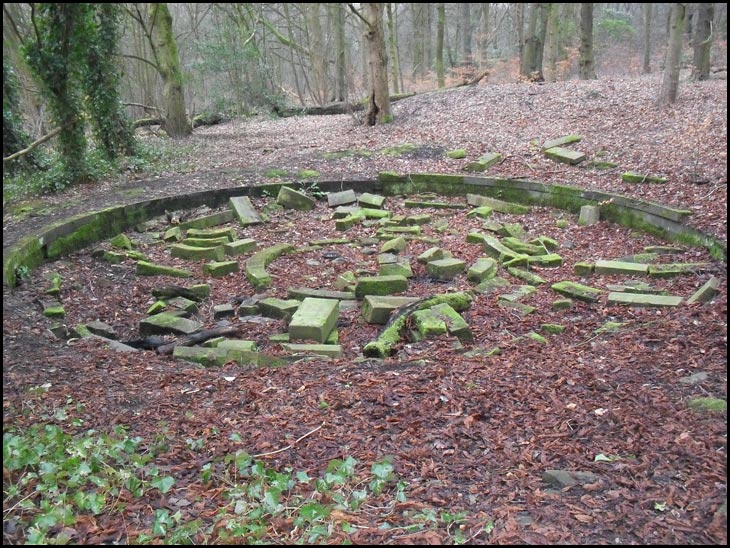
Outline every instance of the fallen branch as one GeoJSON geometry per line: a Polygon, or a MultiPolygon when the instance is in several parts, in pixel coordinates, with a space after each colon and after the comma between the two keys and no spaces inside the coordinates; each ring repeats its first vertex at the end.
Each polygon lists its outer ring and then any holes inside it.
{"type": "Polygon", "coordinates": [[[23,156],[29,153],[37,147],[42,144],[49,140],[61,132],[63,128],[56,128],[55,130],[31,143],[28,147],[3,158],[3,165],[14,160],[23,156]]]}
{"type": "Polygon", "coordinates": [[[280,449],[274,451],[256,454],[250,456],[253,458],[258,458],[266,456],[274,455],[293,448],[296,444],[304,439],[320,430],[325,424],[325,421],[322,424],[297,439],[292,443],[287,446],[280,449]]]}
{"type": "Polygon", "coordinates": [[[200,331],[187,335],[167,344],[159,346],[156,350],[158,354],[166,355],[172,354],[176,346],[192,346],[218,336],[239,335],[246,327],[240,324],[239,326],[230,326],[218,328],[214,328],[200,331]]]}

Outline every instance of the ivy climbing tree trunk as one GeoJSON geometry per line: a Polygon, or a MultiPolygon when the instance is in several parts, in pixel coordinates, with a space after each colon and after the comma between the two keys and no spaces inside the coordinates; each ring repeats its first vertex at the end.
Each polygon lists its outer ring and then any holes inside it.
{"type": "Polygon", "coordinates": [[[685,24],[685,17],[686,9],[685,4],[679,3],[671,3],[670,28],[669,40],[661,89],[657,102],[661,105],[667,105],[675,102],[678,94],[681,52],[683,35],[685,24]]]}
{"type": "Polygon", "coordinates": [[[581,10],[580,34],[579,57],[579,77],[585,80],[592,79],[596,79],[595,66],[595,60],[593,50],[593,3],[581,3],[581,10]]]}
{"type": "Polygon", "coordinates": [[[85,157],[87,143],[84,133],[83,113],[80,87],[86,38],[84,32],[91,4],[49,3],[31,4],[31,15],[35,36],[25,45],[24,50],[29,65],[43,84],[44,94],[48,99],[54,121],[60,129],[58,143],[63,169],[63,177],[55,182],[55,191],[71,184],[87,182],[89,178],[89,170],[85,157]]]}
{"type": "Polygon", "coordinates": [[[185,106],[183,79],[178,56],[177,46],[172,27],[172,17],[166,3],[150,3],[149,8],[149,17],[151,28],[151,37],[156,65],[163,80],[166,106],[165,119],[165,129],[169,136],[173,138],[185,137],[192,133],[192,127],[187,118],[185,106]]]}

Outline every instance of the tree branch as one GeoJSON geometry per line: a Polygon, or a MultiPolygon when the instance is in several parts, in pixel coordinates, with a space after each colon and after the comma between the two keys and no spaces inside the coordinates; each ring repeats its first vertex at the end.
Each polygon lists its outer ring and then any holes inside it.
{"type": "Polygon", "coordinates": [[[26,148],[14,153],[7,157],[3,157],[3,165],[23,156],[29,153],[38,146],[44,143],[52,138],[61,132],[63,128],[57,128],[48,134],[40,138],[32,143],[26,148]]]}

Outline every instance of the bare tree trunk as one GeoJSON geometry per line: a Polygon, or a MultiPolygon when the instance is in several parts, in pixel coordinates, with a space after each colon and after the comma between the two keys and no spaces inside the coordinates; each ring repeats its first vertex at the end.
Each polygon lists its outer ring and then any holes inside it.
{"type": "Polygon", "coordinates": [[[672,3],[670,22],[670,29],[669,40],[662,83],[658,103],[662,105],[672,104],[676,101],[678,93],[682,41],[685,23],[685,4],[679,3],[672,3]]]}
{"type": "Polygon", "coordinates": [[[592,79],[596,79],[595,66],[595,62],[593,50],[593,3],[581,3],[581,25],[579,55],[579,78],[585,80],[592,79]]]}
{"type": "Polygon", "coordinates": [[[423,36],[424,32],[425,17],[423,16],[424,4],[412,3],[411,8],[413,24],[412,41],[412,69],[411,73],[414,80],[423,78],[425,75],[425,53],[423,48],[424,42],[423,36]]]}
{"type": "Polygon", "coordinates": [[[435,64],[438,87],[441,88],[445,87],[444,58],[443,60],[445,20],[445,3],[437,3],[437,28],[436,51],[436,57],[435,64]]]}
{"type": "Polygon", "coordinates": [[[462,35],[462,50],[464,63],[470,63],[473,61],[472,44],[471,3],[461,3],[462,35]]]}
{"type": "Polygon", "coordinates": [[[369,108],[366,118],[368,125],[388,123],[392,121],[389,93],[386,48],[385,43],[383,13],[384,3],[365,3],[364,7],[366,11],[365,21],[366,27],[366,38],[368,46],[368,59],[371,90],[369,100],[369,108]]]}
{"type": "Polygon", "coordinates": [[[527,29],[523,37],[520,62],[520,76],[524,78],[530,78],[531,68],[534,64],[535,52],[535,36],[537,24],[537,3],[529,3],[529,16],[527,29]]]}
{"type": "Polygon", "coordinates": [[[490,3],[481,3],[481,27],[479,35],[479,67],[482,68],[486,67],[488,56],[489,34],[490,3]]]}
{"type": "Polygon", "coordinates": [[[399,84],[398,80],[399,72],[399,66],[397,44],[397,33],[396,33],[392,7],[392,3],[386,3],[387,18],[388,36],[389,52],[391,61],[390,68],[394,94],[399,94],[399,84]]]}
{"type": "Polygon", "coordinates": [[[184,137],[192,134],[192,128],[186,114],[182,73],[180,67],[176,41],[173,33],[171,16],[166,3],[151,3],[149,9],[149,16],[154,46],[153,50],[157,66],[164,83],[164,94],[166,102],[165,117],[165,130],[170,137],[175,138],[184,137]]]}
{"type": "Polygon", "coordinates": [[[642,3],[643,21],[643,53],[642,74],[651,74],[651,24],[653,3],[642,3]]]}
{"type": "Polygon", "coordinates": [[[557,80],[557,61],[559,53],[560,43],[560,31],[559,8],[559,4],[550,2],[548,12],[548,26],[547,37],[545,46],[547,59],[547,80],[553,82],[557,80]]]}
{"type": "Polygon", "coordinates": [[[338,2],[335,6],[335,18],[336,70],[336,100],[346,102],[348,97],[348,90],[346,74],[346,52],[347,44],[345,38],[345,5],[338,2]]]}
{"type": "Polygon", "coordinates": [[[699,3],[697,13],[697,18],[694,29],[693,46],[693,65],[692,76],[694,80],[705,80],[709,78],[710,70],[710,53],[713,39],[712,32],[712,23],[714,16],[714,5],[711,3],[699,3]]]}

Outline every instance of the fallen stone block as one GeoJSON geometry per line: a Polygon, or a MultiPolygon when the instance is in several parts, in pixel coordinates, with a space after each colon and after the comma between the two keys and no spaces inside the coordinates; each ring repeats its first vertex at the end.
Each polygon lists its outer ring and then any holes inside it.
{"type": "Polygon", "coordinates": [[[367,193],[363,193],[358,199],[358,205],[361,207],[375,209],[382,209],[386,199],[384,196],[367,193]]]}
{"type": "Polygon", "coordinates": [[[214,277],[221,277],[231,273],[239,271],[239,266],[237,261],[216,261],[205,264],[202,269],[204,273],[214,277]]]}
{"type": "Polygon", "coordinates": [[[543,153],[546,157],[561,163],[572,165],[575,165],[580,163],[586,159],[586,155],[581,152],[561,147],[552,147],[543,151],[543,153]]]}
{"type": "Polygon", "coordinates": [[[220,349],[231,350],[245,351],[250,352],[256,351],[256,345],[255,341],[248,340],[230,339],[225,339],[219,342],[216,347],[220,349]]]}
{"type": "Polygon", "coordinates": [[[328,207],[336,207],[349,204],[356,203],[357,201],[357,197],[353,189],[349,189],[339,192],[327,193],[328,207]]]}
{"type": "Polygon", "coordinates": [[[230,197],[229,203],[236,218],[243,227],[260,224],[263,222],[261,218],[255,209],[249,197],[248,196],[230,197]]]}
{"type": "Polygon", "coordinates": [[[622,181],[629,183],[655,183],[662,184],[667,182],[667,179],[663,177],[647,175],[633,171],[629,171],[622,174],[622,181]]]}
{"type": "Polygon", "coordinates": [[[358,279],[355,289],[355,295],[359,300],[367,295],[389,295],[407,290],[408,282],[406,277],[394,275],[396,276],[376,276],[362,277],[358,279]]]}
{"type": "Polygon", "coordinates": [[[201,238],[187,237],[179,243],[187,246],[203,248],[208,248],[222,246],[230,241],[226,235],[222,237],[212,238],[201,238]]]}
{"type": "Polygon", "coordinates": [[[169,313],[164,312],[149,317],[139,322],[139,332],[142,337],[156,335],[179,334],[190,334],[200,329],[202,324],[189,319],[179,317],[169,313]]]}
{"type": "Polygon", "coordinates": [[[491,152],[482,156],[477,160],[473,162],[468,163],[464,168],[465,171],[476,172],[482,172],[484,171],[501,160],[502,157],[501,154],[495,152],[491,152]]]}
{"type": "Polygon", "coordinates": [[[441,303],[430,308],[433,313],[444,321],[446,325],[448,333],[456,337],[462,342],[472,342],[474,339],[473,334],[469,326],[462,316],[447,303],[441,303]]]}
{"type": "Polygon", "coordinates": [[[234,219],[234,214],[232,210],[226,210],[224,211],[208,215],[188,221],[184,222],[179,225],[182,230],[191,229],[203,229],[219,225],[230,222],[234,219]]]}
{"type": "Polygon", "coordinates": [[[601,290],[573,282],[569,281],[563,281],[553,284],[551,287],[552,290],[564,296],[589,303],[594,303],[598,301],[603,292],[601,290]]]}
{"type": "Polygon", "coordinates": [[[180,243],[170,245],[170,250],[171,256],[178,258],[195,261],[200,260],[221,261],[224,257],[224,251],[223,246],[220,245],[215,247],[195,247],[180,243]]]}
{"type": "Polygon", "coordinates": [[[369,295],[364,297],[362,304],[361,311],[362,316],[368,323],[381,324],[386,324],[392,311],[400,307],[416,302],[420,298],[416,297],[396,296],[381,296],[369,295]]]}
{"type": "Polygon", "coordinates": [[[316,203],[315,199],[302,192],[290,188],[282,185],[277,196],[276,203],[286,208],[301,211],[308,211],[312,210],[316,207],[316,203]]]}
{"type": "Polygon", "coordinates": [[[649,270],[649,265],[646,264],[607,260],[597,260],[594,265],[594,272],[597,274],[610,274],[633,275],[646,275],[649,270]]]}
{"type": "Polygon", "coordinates": [[[314,340],[320,343],[324,343],[337,322],[339,308],[337,300],[306,297],[301,303],[292,317],[288,327],[291,340],[314,340]]]}
{"type": "Polygon", "coordinates": [[[186,233],[186,238],[205,239],[213,239],[226,238],[226,241],[234,241],[237,237],[236,231],[232,228],[206,229],[189,228],[186,233]]]}
{"type": "Polygon", "coordinates": [[[223,245],[225,255],[230,256],[237,256],[246,253],[246,252],[256,250],[257,246],[257,242],[255,240],[250,238],[241,239],[230,242],[223,245]]]}
{"type": "Polygon", "coordinates": [[[510,214],[524,214],[529,213],[530,207],[520,204],[508,202],[485,196],[472,194],[467,194],[467,203],[472,206],[478,207],[481,206],[487,206],[498,212],[510,214]]]}
{"type": "Polygon", "coordinates": [[[719,285],[719,280],[713,276],[687,300],[687,304],[693,304],[697,302],[704,303],[710,302],[714,298],[717,293],[717,289],[719,285]]]}
{"type": "Polygon", "coordinates": [[[294,299],[285,300],[272,297],[261,299],[258,303],[258,309],[261,315],[269,318],[289,320],[293,315],[300,305],[302,301],[294,299]]]}
{"type": "Polygon", "coordinates": [[[467,271],[467,278],[470,282],[478,284],[495,276],[497,271],[497,262],[490,258],[478,258],[475,262],[467,271]]]}
{"type": "Polygon", "coordinates": [[[590,226],[595,224],[599,222],[600,216],[600,208],[597,206],[587,205],[581,206],[578,222],[579,225],[584,226],[590,226]]]}
{"type": "Polygon", "coordinates": [[[573,134],[550,140],[544,142],[541,148],[544,150],[579,142],[582,140],[582,136],[573,134]]]}
{"type": "Polygon", "coordinates": [[[343,354],[341,345],[335,344],[308,344],[286,343],[282,343],[281,346],[287,351],[298,354],[312,354],[335,358],[341,357],[343,354]]]}
{"type": "Polygon", "coordinates": [[[139,275],[154,276],[163,275],[177,277],[192,277],[193,273],[187,270],[151,263],[144,261],[138,261],[136,265],[136,273],[139,275]]]}
{"type": "Polygon", "coordinates": [[[684,298],[677,296],[668,296],[649,294],[623,293],[614,292],[608,293],[607,304],[624,304],[632,306],[647,307],[674,307],[679,306],[682,302],[684,298]]]}
{"type": "Polygon", "coordinates": [[[426,263],[426,269],[428,274],[433,277],[440,280],[451,280],[463,272],[467,264],[462,260],[454,258],[446,258],[426,263]]]}

